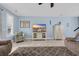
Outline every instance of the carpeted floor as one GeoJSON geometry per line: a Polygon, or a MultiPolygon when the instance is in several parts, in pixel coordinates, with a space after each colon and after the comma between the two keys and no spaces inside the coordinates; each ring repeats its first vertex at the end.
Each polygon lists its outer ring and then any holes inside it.
{"type": "Polygon", "coordinates": [[[75,56],[77,55],[73,53],[65,47],[20,47],[12,53],[11,52],[10,56],[75,56]]]}

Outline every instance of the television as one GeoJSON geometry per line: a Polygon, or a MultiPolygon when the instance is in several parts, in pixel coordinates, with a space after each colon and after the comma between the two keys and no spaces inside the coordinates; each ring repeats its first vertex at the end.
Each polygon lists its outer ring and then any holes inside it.
{"type": "Polygon", "coordinates": [[[35,24],[31,27],[33,28],[33,32],[46,32],[46,24],[35,24]]]}

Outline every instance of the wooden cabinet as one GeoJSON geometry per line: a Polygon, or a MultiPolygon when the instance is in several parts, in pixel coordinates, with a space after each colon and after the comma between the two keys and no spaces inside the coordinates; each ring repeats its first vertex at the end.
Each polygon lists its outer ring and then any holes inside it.
{"type": "Polygon", "coordinates": [[[17,44],[18,42],[22,42],[24,40],[23,36],[16,36],[15,42],[16,40],[17,44]]]}
{"type": "Polygon", "coordinates": [[[15,37],[15,42],[18,42],[16,43],[24,41],[24,37],[23,33],[20,32],[16,34],[15,37]]]}
{"type": "Polygon", "coordinates": [[[46,24],[34,24],[32,28],[33,29],[32,38],[35,39],[46,39],[46,32],[47,34],[46,29],[46,24]]]}
{"type": "Polygon", "coordinates": [[[46,32],[33,32],[32,34],[32,38],[37,39],[42,39],[46,38],[46,32]]]}

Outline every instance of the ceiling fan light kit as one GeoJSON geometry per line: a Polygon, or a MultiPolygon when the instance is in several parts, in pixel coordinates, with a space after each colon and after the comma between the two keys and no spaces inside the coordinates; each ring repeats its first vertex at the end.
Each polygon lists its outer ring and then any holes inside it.
{"type": "MultiPolygon", "coordinates": [[[[54,7],[54,3],[50,3],[50,6],[51,8],[54,7]]],[[[38,3],[38,5],[42,5],[44,3],[38,3]]]]}

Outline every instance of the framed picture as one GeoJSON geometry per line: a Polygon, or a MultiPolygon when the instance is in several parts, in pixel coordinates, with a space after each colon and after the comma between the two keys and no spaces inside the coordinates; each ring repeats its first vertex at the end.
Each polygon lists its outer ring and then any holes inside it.
{"type": "Polygon", "coordinates": [[[30,28],[30,21],[20,21],[20,27],[23,28],[30,28]]]}

